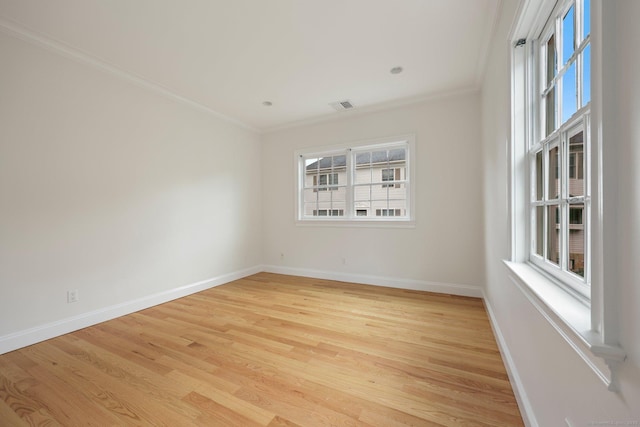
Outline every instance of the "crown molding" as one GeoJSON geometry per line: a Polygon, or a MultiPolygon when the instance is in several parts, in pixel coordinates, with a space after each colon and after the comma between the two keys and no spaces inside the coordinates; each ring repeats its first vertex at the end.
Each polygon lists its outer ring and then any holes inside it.
{"type": "Polygon", "coordinates": [[[202,104],[180,95],[173,91],[161,85],[146,78],[122,69],[111,63],[46,35],[35,32],[18,23],[0,17],[0,31],[10,36],[27,42],[77,62],[94,68],[140,87],[197,110],[211,115],[219,119],[253,132],[260,133],[259,129],[216,111],[202,104]]]}

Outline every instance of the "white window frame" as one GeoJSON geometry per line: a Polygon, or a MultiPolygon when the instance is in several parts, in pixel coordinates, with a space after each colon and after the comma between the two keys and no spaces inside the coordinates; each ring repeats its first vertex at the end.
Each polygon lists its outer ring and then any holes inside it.
{"type": "MultiPolygon", "coordinates": [[[[582,115],[580,109],[566,124],[559,126],[547,139],[556,135],[558,142],[579,125],[590,130],[590,140],[585,132],[584,151],[589,150],[590,160],[584,168],[585,191],[592,209],[584,209],[583,226],[590,237],[587,251],[591,257],[589,277],[590,283],[577,284],[574,277],[545,265],[535,254],[536,233],[532,209],[536,188],[533,170],[536,166],[535,150],[529,149],[542,141],[540,121],[543,110],[539,104],[542,72],[538,58],[540,52],[538,40],[545,41],[555,16],[562,16],[571,4],[583,0],[525,0],[522,4],[514,27],[510,35],[511,83],[511,125],[509,198],[511,247],[509,259],[505,263],[510,278],[529,301],[578,354],[611,391],[617,390],[617,368],[627,357],[618,342],[618,326],[615,309],[616,282],[605,281],[603,225],[603,180],[602,147],[607,135],[603,130],[602,109],[604,89],[602,61],[603,55],[603,0],[591,0],[591,103],[586,115],[582,115]]],[[[560,168],[569,168],[568,156],[562,158],[560,168]]],[[[568,207],[561,210],[562,220],[568,221],[568,207]]],[[[559,110],[555,117],[561,117],[561,105],[555,105],[559,110]]],[[[547,186],[547,174],[542,185],[547,186]]],[[[563,59],[558,51],[559,63],[563,59]]]]}
{"type": "MultiPolygon", "coordinates": [[[[309,148],[298,150],[294,153],[294,167],[296,180],[295,191],[295,220],[297,225],[326,226],[356,226],[379,227],[415,227],[415,169],[414,165],[415,153],[415,135],[401,135],[392,137],[350,142],[345,144],[309,148]],[[355,187],[355,156],[360,152],[369,150],[394,148],[395,147],[406,147],[406,156],[404,170],[405,178],[399,181],[395,180],[388,183],[394,186],[401,184],[406,185],[406,214],[402,216],[357,216],[358,209],[353,202],[355,187]],[[305,167],[303,158],[336,155],[346,154],[346,183],[340,183],[346,186],[345,216],[324,217],[304,216],[304,191],[305,167]]],[[[371,208],[367,208],[369,212],[376,213],[371,208]]],[[[390,168],[396,168],[392,164],[390,168]]]]}

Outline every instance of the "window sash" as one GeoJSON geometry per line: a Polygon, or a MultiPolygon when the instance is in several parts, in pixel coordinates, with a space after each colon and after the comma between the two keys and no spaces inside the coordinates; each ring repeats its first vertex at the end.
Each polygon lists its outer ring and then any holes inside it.
{"type": "Polygon", "coordinates": [[[590,300],[590,216],[591,204],[589,187],[590,141],[590,100],[583,100],[583,54],[590,45],[590,35],[583,36],[582,0],[559,2],[533,48],[534,74],[532,82],[535,88],[531,116],[535,125],[529,136],[528,164],[530,181],[528,199],[529,236],[528,253],[529,261],[557,279],[559,284],[584,301],[590,300]],[[563,117],[563,78],[569,70],[576,73],[574,84],[576,108],[569,117],[563,117]],[[563,19],[572,6],[574,15],[574,51],[569,55],[563,54],[563,19]],[[569,139],[583,131],[582,153],[572,152],[569,139]],[[557,147],[559,155],[557,165],[559,181],[555,182],[554,163],[551,155],[557,147]],[[572,210],[581,207],[581,224],[572,223],[572,210]],[[582,194],[573,195],[570,190],[577,180],[582,181],[582,194]],[[549,52],[551,39],[554,52],[549,52]],[[557,208],[557,222],[554,213],[557,208]],[[578,253],[581,245],[583,253],[578,253]],[[554,252],[557,246],[557,258],[554,252]]]}
{"type": "MultiPolygon", "coordinates": [[[[552,136],[562,123],[581,114],[580,110],[591,101],[583,99],[584,93],[581,81],[585,77],[583,61],[586,49],[590,47],[591,39],[591,34],[583,35],[583,0],[561,2],[554,10],[549,21],[538,38],[537,51],[534,59],[537,63],[537,77],[540,99],[537,103],[538,117],[537,131],[544,136],[552,136]],[[576,99],[576,110],[571,116],[563,120],[563,90],[564,78],[573,67],[575,73],[576,99]],[[563,28],[562,19],[573,6],[574,12],[574,51],[563,63],[563,28]],[[553,38],[554,54],[550,55],[548,42],[553,38]],[[552,67],[548,62],[553,55],[555,62],[552,67]],[[554,112],[548,112],[550,106],[554,107],[554,112]],[[553,120],[552,127],[549,127],[549,120],[553,120]]],[[[534,138],[532,142],[536,140],[541,138],[534,138]]]]}

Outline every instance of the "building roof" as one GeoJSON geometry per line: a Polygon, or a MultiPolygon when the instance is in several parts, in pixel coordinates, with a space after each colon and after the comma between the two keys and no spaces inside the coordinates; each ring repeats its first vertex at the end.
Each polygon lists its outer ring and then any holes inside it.
{"type": "MultiPolygon", "coordinates": [[[[404,161],[406,158],[406,152],[405,148],[398,148],[396,149],[384,150],[378,151],[364,152],[356,154],[356,165],[377,164],[404,161]]],[[[307,172],[319,169],[333,169],[346,167],[346,155],[329,156],[323,157],[318,160],[313,162],[306,166],[307,172]]]]}

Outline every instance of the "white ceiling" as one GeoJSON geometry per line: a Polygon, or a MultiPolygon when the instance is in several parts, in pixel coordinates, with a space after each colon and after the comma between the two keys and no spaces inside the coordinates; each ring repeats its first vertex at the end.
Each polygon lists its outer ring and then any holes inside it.
{"type": "Polygon", "coordinates": [[[99,64],[105,64],[166,89],[172,93],[260,131],[265,131],[301,122],[329,118],[351,112],[336,112],[328,104],[348,98],[360,110],[381,108],[444,93],[477,88],[484,68],[485,56],[501,0],[54,0],[0,0],[0,26],[33,39],[48,40],[52,46],[62,47],[99,64]],[[389,70],[402,65],[404,72],[393,75],[389,70]],[[271,101],[274,106],[264,107],[262,101],[271,101]]]}

